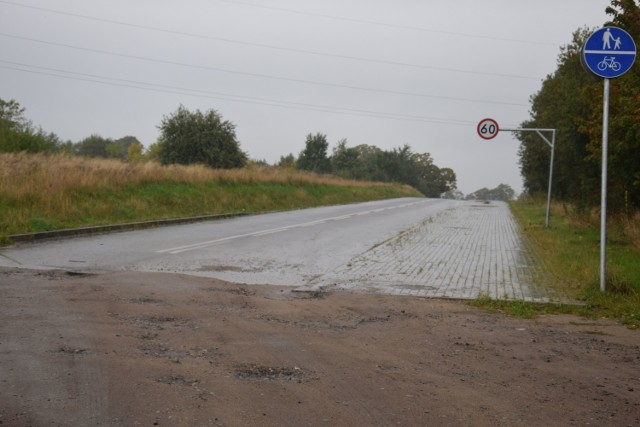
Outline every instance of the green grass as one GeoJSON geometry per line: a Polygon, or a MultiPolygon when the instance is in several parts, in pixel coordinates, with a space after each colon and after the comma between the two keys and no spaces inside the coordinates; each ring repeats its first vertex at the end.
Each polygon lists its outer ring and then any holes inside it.
{"type": "Polygon", "coordinates": [[[503,313],[510,316],[528,319],[532,319],[543,314],[581,314],[581,306],[575,305],[563,304],[535,303],[523,301],[501,300],[496,300],[486,295],[483,295],[474,300],[469,301],[469,305],[503,313]]]}
{"type": "Polygon", "coordinates": [[[253,165],[240,169],[213,169],[200,165],[163,165],[153,162],[126,162],[110,159],[96,159],[58,154],[0,153],[0,242],[7,242],[9,235],[59,229],[220,214],[253,213],[375,200],[406,196],[421,197],[420,193],[409,186],[387,183],[369,183],[300,171],[294,169],[253,165]]]}
{"type": "Polygon", "coordinates": [[[600,292],[599,278],[600,254],[600,230],[593,220],[586,220],[563,205],[554,206],[550,228],[544,228],[545,210],[545,200],[529,199],[511,203],[511,208],[524,233],[533,245],[537,256],[549,271],[551,279],[550,286],[563,295],[578,302],[578,305],[544,304],[510,301],[497,301],[483,296],[471,302],[472,305],[499,311],[511,315],[530,319],[540,314],[569,313],[591,318],[608,318],[615,319],[633,328],[640,328],[640,250],[635,243],[636,239],[628,233],[618,220],[607,226],[610,230],[607,248],[607,269],[606,292],[600,292]]]}
{"type": "Polygon", "coordinates": [[[199,182],[193,183],[171,182],[138,183],[115,187],[109,186],[80,187],[69,190],[65,195],[64,208],[48,209],[48,204],[29,195],[21,199],[0,199],[0,237],[23,233],[89,226],[195,216],[249,212],[253,213],[375,200],[395,197],[418,196],[418,193],[406,187],[373,185],[369,186],[359,186],[301,183],[267,183],[199,182]]]}

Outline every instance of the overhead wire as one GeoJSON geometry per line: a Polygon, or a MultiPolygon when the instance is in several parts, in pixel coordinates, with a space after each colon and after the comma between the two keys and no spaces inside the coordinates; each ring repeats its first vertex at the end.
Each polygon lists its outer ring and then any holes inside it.
{"type": "Polygon", "coordinates": [[[372,88],[360,86],[293,78],[265,74],[248,72],[195,64],[160,59],[122,53],[99,49],[83,47],[64,43],[60,43],[9,34],[0,32],[0,36],[10,38],[53,46],[119,57],[139,60],[143,61],[218,72],[255,77],[313,85],[378,93],[391,94],[423,98],[427,98],[486,104],[491,104],[511,106],[526,107],[526,104],[503,101],[434,95],[415,92],[398,91],[386,89],[372,88]]]}
{"type": "Polygon", "coordinates": [[[517,39],[477,34],[466,33],[455,31],[436,30],[423,27],[387,23],[385,22],[368,20],[357,18],[352,18],[313,12],[304,11],[268,5],[263,5],[245,1],[237,0],[216,0],[225,3],[234,4],[263,9],[290,13],[305,16],[318,17],[338,21],[398,29],[456,36],[477,39],[525,44],[551,46],[557,47],[557,43],[534,40],[517,39]]]}
{"type": "Polygon", "coordinates": [[[282,101],[264,98],[237,95],[220,92],[206,91],[125,79],[120,79],[92,74],[75,72],[47,67],[43,67],[3,60],[0,62],[8,65],[0,65],[0,68],[73,80],[138,89],[156,92],[176,94],[246,103],[251,104],[272,106],[299,110],[301,109],[331,113],[380,118],[387,119],[467,126],[473,124],[473,122],[435,117],[403,114],[332,106],[282,101]]]}
{"type": "MultiPolygon", "coordinates": [[[[444,124],[463,125],[475,124],[468,121],[354,109],[282,101],[185,88],[85,74],[31,65],[13,63],[30,69],[7,66],[0,66],[1,68],[57,77],[154,91],[180,94],[287,108],[297,108],[334,113],[348,114],[390,119],[421,121],[444,124]]],[[[297,53],[366,62],[424,69],[472,74],[505,78],[528,79],[537,79],[537,77],[498,73],[447,68],[329,53],[243,41],[173,30],[73,13],[42,7],[22,4],[7,0],[0,0],[4,4],[105,23],[177,35],[297,53]]],[[[140,60],[249,76],[330,87],[399,95],[488,104],[507,105],[525,107],[525,104],[507,102],[461,98],[370,88],[359,86],[299,79],[220,68],[145,57],[42,40],[3,33],[0,36],[73,49],[140,60]]],[[[378,22],[343,18],[342,20],[374,25],[386,25],[378,22]]],[[[236,3],[253,7],[263,7],[252,3],[242,1],[220,0],[229,3],[236,3]]],[[[424,28],[390,25],[391,27],[425,31],[430,31],[424,28]]],[[[331,19],[342,19],[336,16],[308,13],[311,16],[319,16],[331,19]]],[[[499,40],[526,43],[527,41],[503,38],[499,40]]],[[[303,12],[280,8],[273,9],[296,13],[303,12]]],[[[470,34],[454,33],[461,36],[474,37],[470,34]]],[[[0,61],[6,63],[10,61],[0,61]]]]}
{"type": "Polygon", "coordinates": [[[194,33],[132,23],[86,15],[67,12],[49,8],[22,4],[7,0],[0,0],[0,3],[14,6],[43,11],[88,20],[164,33],[234,44],[295,53],[364,62],[412,68],[480,75],[507,78],[536,80],[540,77],[491,72],[477,71],[468,70],[395,61],[324,52],[266,44],[262,43],[238,40],[227,38],[194,33]]]}

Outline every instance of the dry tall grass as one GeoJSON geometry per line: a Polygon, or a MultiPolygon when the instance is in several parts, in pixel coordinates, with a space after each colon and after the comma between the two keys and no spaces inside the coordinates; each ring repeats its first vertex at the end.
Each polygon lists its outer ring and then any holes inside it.
{"type": "Polygon", "coordinates": [[[630,217],[626,216],[620,220],[625,234],[632,242],[636,248],[640,248],[640,212],[637,212],[636,214],[630,217]]]}
{"type": "MultiPolygon", "coordinates": [[[[566,218],[567,224],[571,227],[579,229],[584,228],[599,229],[601,224],[600,209],[599,207],[578,211],[572,206],[565,203],[552,202],[552,216],[560,218],[566,218]]],[[[621,213],[615,214],[609,214],[607,218],[607,226],[609,233],[615,233],[623,236],[625,241],[629,241],[635,248],[640,248],[640,212],[636,212],[631,215],[621,213]]]]}
{"type": "Polygon", "coordinates": [[[0,236],[23,232],[92,225],[244,211],[259,211],[307,207],[325,204],[346,203],[387,197],[418,196],[414,189],[397,185],[366,183],[272,167],[255,167],[233,170],[215,170],[202,166],[163,166],[157,163],[128,163],[116,160],[90,159],[75,156],[19,153],[15,154],[0,154],[0,236]],[[309,191],[310,186],[322,191],[309,191]]]}
{"type": "Polygon", "coordinates": [[[27,195],[45,194],[51,197],[71,189],[99,187],[117,187],[127,185],[154,182],[200,183],[205,182],[234,183],[275,183],[353,186],[371,186],[372,184],[287,169],[270,167],[258,167],[227,170],[213,169],[198,165],[185,166],[179,165],[164,166],[154,162],[140,163],[127,163],[119,160],[93,159],[64,155],[31,154],[23,153],[2,153],[0,159],[0,195],[12,197],[23,197],[27,195]]]}

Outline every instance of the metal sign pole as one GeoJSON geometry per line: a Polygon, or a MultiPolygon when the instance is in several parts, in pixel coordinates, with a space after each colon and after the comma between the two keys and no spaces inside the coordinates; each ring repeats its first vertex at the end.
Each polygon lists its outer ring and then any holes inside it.
{"type": "Polygon", "coordinates": [[[546,137],[538,130],[536,131],[540,137],[544,139],[547,144],[550,145],[551,150],[550,167],[549,171],[548,190],[547,200],[546,221],[546,226],[548,229],[549,225],[550,212],[551,194],[552,184],[553,168],[555,148],[555,143],[556,129],[551,130],[552,134],[552,140],[551,144],[546,137]]]}
{"type": "Polygon", "coordinates": [[[600,268],[600,291],[605,293],[606,283],[606,247],[607,197],[607,165],[609,109],[610,79],[619,77],[631,69],[635,61],[637,51],[635,42],[629,33],[620,28],[611,26],[599,29],[590,35],[586,40],[582,48],[581,61],[584,67],[589,73],[604,78],[603,114],[602,149],[602,182],[601,205],[600,268]]]}
{"type": "Polygon", "coordinates": [[[549,177],[548,190],[547,207],[546,218],[546,227],[549,228],[550,207],[551,201],[551,197],[553,170],[555,147],[556,132],[555,128],[552,132],[551,156],[550,163],[549,177]]]}
{"type": "Polygon", "coordinates": [[[556,129],[547,129],[525,128],[519,128],[517,129],[499,129],[499,131],[518,132],[524,132],[529,131],[537,133],[551,149],[551,153],[549,173],[548,188],[547,200],[546,215],[545,227],[548,229],[550,220],[550,214],[551,194],[552,188],[553,168],[555,147],[556,133],[556,129]],[[552,132],[552,139],[550,142],[541,132],[552,132]]]}
{"type": "Polygon", "coordinates": [[[601,200],[601,222],[600,245],[600,288],[601,292],[605,292],[606,286],[606,238],[607,232],[606,228],[607,218],[607,191],[608,135],[609,107],[610,79],[604,78],[603,115],[602,151],[602,167],[601,200]]]}

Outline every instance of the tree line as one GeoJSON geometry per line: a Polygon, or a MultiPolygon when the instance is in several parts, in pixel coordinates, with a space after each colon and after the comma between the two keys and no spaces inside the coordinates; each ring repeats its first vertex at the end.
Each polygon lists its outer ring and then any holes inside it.
{"type": "Polygon", "coordinates": [[[56,134],[45,132],[42,128],[34,126],[32,122],[24,116],[25,109],[15,100],[6,101],[0,98],[0,152],[25,152],[34,153],[38,152],[65,153],[90,157],[113,158],[127,160],[134,160],[141,159],[144,147],[138,139],[132,136],[126,136],[115,140],[94,134],[78,142],[62,141],[56,134]]]}
{"type": "MultiPolygon", "coordinates": [[[[163,117],[159,126],[160,136],[146,151],[141,142],[131,135],[114,140],[96,135],[92,135],[78,142],[62,141],[53,133],[47,133],[36,127],[24,117],[24,109],[15,100],[5,101],[0,98],[0,152],[60,152],[83,156],[121,159],[130,161],[155,160],[165,164],[203,164],[213,168],[243,168],[249,161],[249,157],[241,148],[235,133],[235,125],[221,116],[216,110],[190,111],[181,105],[174,113],[163,117]]],[[[429,197],[439,197],[445,193],[456,189],[456,175],[452,169],[437,167],[429,153],[414,153],[408,145],[388,150],[383,150],[375,146],[363,144],[349,148],[345,139],[339,141],[329,156],[327,136],[321,133],[307,135],[304,148],[297,157],[292,154],[282,157],[275,166],[291,168],[323,174],[332,174],[354,180],[402,183],[412,186],[429,197]]]]}
{"type": "MultiPolygon", "coordinates": [[[[554,198],[573,202],[576,206],[584,208],[597,205],[600,199],[602,144],[603,82],[585,71],[581,63],[581,49],[592,30],[584,28],[574,32],[572,41],[561,49],[555,72],[544,79],[541,89],[531,97],[531,117],[520,125],[524,128],[557,128],[556,150],[554,163],[553,192],[554,198]]],[[[612,211],[632,211],[640,208],[640,69],[637,64],[621,77],[611,80],[609,134],[608,193],[609,205],[612,211]]],[[[535,134],[522,133],[517,136],[521,142],[519,159],[526,192],[530,194],[547,192],[550,152],[549,148],[535,134]]],[[[613,0],[605,12],[612,17],[609,24],[625,29],[636,41],[640,41],[640,9],[634,0],[613,0]]]]}
{"type": "Polygon", "coordinates": [[[305,142],[305,146],[296,159],[292,153],[279,159],[278,166],[289,167],[319,173],[328,173],[348,179],[367,181],[392,182],[410,185],[428,197],[439,197],[448,191],[456,189],[456,174],[451,168],[441,168],[436,165],[429,153],[414,153],[408,145],[388,150],[383,150],[375,146],[365,144],[349,147],[346,139],[339,140],[329,156],[329,145],[326,135],[319,133],[313,134],[308,134],[305,142]]]}
{"type": "Polygon", "coordinates": [[[508,201],[516,199],[516,193],[514,189],[507,184],[501,183],[497,187],[490,189],[484,187],[466,195],[458,190],[451,190],[443,194],[441,197],[446,199],[469,200],[482,200],[486,201],[490,200],[501,201],[508,201]]]}

